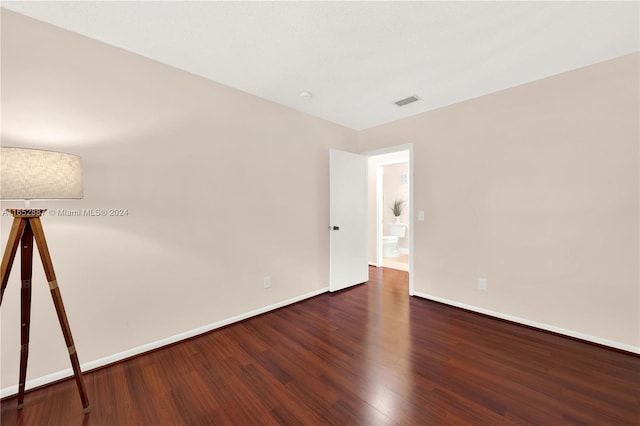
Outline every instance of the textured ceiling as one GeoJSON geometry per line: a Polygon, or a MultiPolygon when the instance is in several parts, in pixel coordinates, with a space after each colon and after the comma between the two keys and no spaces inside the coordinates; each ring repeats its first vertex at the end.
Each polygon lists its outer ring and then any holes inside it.
{"type": "Polygon", "coordinates": [[[292,108],[359,130],[613,58],[639,50],[639,2],[631,2],[102,2],[3,2],[2,7],[139,54],[292,108]],[[422,99],[399,109],[393,102],[414,94],[422,99]],[[311,99],[300,97],[302,91],[312,92],[311,99]]]}

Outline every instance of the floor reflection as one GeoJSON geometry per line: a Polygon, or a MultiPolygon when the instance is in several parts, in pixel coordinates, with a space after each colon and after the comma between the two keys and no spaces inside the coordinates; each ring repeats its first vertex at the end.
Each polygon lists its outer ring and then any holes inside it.
{"type": "Polygon", "coordinates": [[[391,418],[399,418],[403,403],[412,392],[411,367],[411,346],[409,320],[408,273],[385,268],[371,269],[372,276],[368,284],[370,287],[368,293],[368,321],[366,339],[366,365],[368,381],[367,399],[374,408],[391,418]],[[389,276],[394,279],[385,279],[385,275],[389,276]]]}

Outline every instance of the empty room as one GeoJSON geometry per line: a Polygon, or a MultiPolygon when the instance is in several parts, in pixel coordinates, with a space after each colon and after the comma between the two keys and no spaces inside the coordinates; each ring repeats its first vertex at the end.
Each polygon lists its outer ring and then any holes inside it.
{"type": "Polygon", "coordinates": [[[423,2],[3,1],[0,7],[0,173],[2,274],[0,364],[1,425],[405,425],[640,424],[640,1],[537,2],[423,2]]]}

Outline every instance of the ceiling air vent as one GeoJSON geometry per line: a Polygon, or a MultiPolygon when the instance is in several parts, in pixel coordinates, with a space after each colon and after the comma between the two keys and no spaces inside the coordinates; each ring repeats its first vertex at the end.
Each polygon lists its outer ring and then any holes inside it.
{"type": "Polygon", "coordinates": [[[418,96],[414,95],[408,97],[394,102],[398,107],[404,106],[406,105],[417,101],[421,99],[418,96]]]}

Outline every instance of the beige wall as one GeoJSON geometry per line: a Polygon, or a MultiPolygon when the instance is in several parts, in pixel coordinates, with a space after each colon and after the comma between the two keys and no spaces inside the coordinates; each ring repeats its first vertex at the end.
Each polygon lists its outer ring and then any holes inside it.
{"type": "MultiPolygon", "coordinates": [[[[49,203],[33,202],[33,207],[66,208],[128,208],[127,217],[44,217],[43,223],[82,364],[290,299],[328,288],[328,148],[356,150],[355,132],[100,43],[2,10],[2,144],[68,151],[83,157],[85,200],[49,203]],[[272,289],[263,289],[263,276],[271,275],[272,289]]],[[[34,302],[29,373],[30,379],[67,369],[70,363],[39,262],[34,267],[34,302]]],[[[19,269],[14,268],[2,305],[1,387],[17,384],[19,333],[19,269]]],[[[2,247],[6,244],[11,218],[2,217],[2,247]]]]}
{"type": "Polygon", "coordinates": [[[416,222],[414,280],[417,293],[589,336],[633,350],[640,350],[639,229],[639,54],[633,54],[360,132],[359,141],[361,152],[408,143],[414,143],[414,211],[425,210],[425,222],[416,222]],[[477,278],[488,278],[488,291],[477,291],[477,278]]]}

